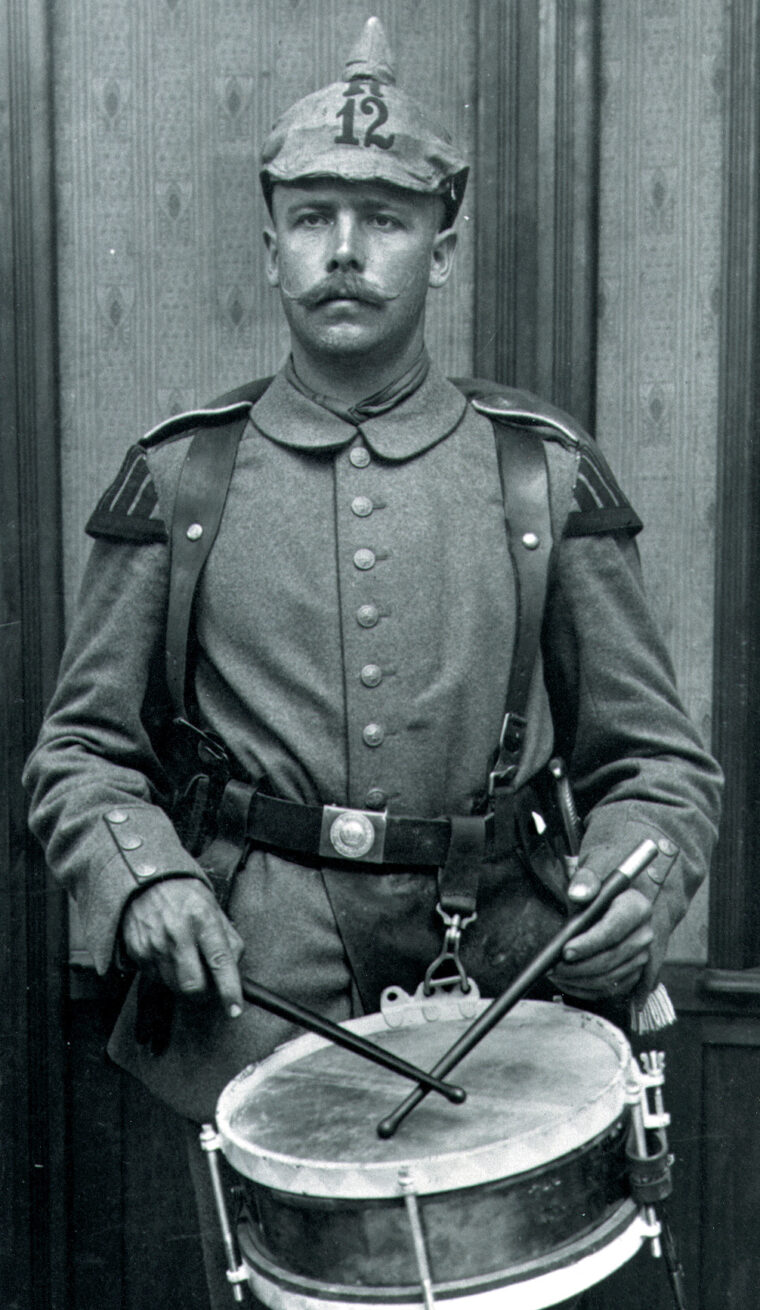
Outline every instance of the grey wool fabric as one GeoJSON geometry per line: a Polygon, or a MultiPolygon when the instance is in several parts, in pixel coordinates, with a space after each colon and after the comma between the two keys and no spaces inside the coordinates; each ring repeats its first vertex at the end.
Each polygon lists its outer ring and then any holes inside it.
{"type": "MultiPolygon", "coordinates": [[[[200,585],[195,612],[194,692],[201,721],[224,740],[242,776],[266,777],[274,793],[290,800],[371,808],[426,817],[469,813],[483,790],[499,734],[515,633],[515,592],[491,422],[433,367],[420,387],[392,411],[354,426],[308,399],[280,374],[252,409],[240,448],[222,524],[200,585]]],[[[644,837],[654,837],[661,853],[636,884],[654,903],[655,942],[647,982],[654,983],[671,932],[707,870],[717,822],[720,777],[678,700],[670,663],[647,606],[634,539],[624,530],[561,537],[569,513],[585,508],[578,473],[582,451],[538,431],[546,449],[555,550],[539,663],[533,673],[521,781],[533,777],[556,751],[564,755],[587,823],[581,858],[604,875],[644,837]]],[[[146,862],[158,875],[206,877],[182,846],[159,801],[166,783],[147,725],[163,702],[163,645],[169,550],[156,525],[169,520],[188,435],[180,432],[144,452],[151,529],[96,540],[54,698],[25,777],[32,794],[32,821],[55,875],[76,897],[90,948],[100,971],[110,968],[123,908],[135,891],[135,862],[146,862]],[[105,817],[117,806],[140,844],[120,846],[105,817]]],[[[236,879],[229,913],[246,944],[244,967],[252,977],[340,1020],[356,1009],[337,873],[255,849],[236,879]]],[[[206,1118],[227,1079],[289,1035],[287,1024],[251,1010],[234,1022],[215,1004],[178,1000],[168,1051],[155,1057],[134,1042],[132,996],[117,1027],[110,1052],[184,1115],[206,1118]]],[[[555,926],[561,914],[518,859],[510,857],[482,866],[482,907],[468,963],[484,990],[505,982],[555,926]]],[[[435,879],[416,871],[368,875],[351,894],[364,902],[363,950],[386,953],[388,982],[421,972],[441,942],[434,915],[435,879]]]]}

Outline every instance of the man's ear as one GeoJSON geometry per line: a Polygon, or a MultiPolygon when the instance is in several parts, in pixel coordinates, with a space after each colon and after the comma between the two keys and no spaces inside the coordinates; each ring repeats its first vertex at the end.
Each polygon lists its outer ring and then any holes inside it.
{"type": "Polygon", "coordinates": [[[435,234],[431,251],[431,259],[429,281],[431,287],[441,287],[446,283],[452,270],[457,239],[457,233],[451,229],[435,234]]]}
{"type": "Polygon", "coordinates": [[[275,287],[279,286],[278,245],[276,233],[272,228],[264,228],[263,235],[266,251],[266,262],[265,266],[266,276],[270,286],[275,287]]]}

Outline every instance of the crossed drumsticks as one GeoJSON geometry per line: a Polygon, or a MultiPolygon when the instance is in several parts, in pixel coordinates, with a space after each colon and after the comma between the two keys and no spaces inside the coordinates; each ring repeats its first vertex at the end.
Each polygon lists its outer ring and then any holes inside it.
{"type": "Polygon", "coordinates": [[[461,1087],[442,1080],[500,1021],[545,973],[558,962],[567,943],[597,921],[612,902],[656,857],[659,849],[652,840],[646,839],[607,877],[593,901],[571,917],[503,992],[472,1023],[430,1071],[425,1071],[316,1013],[250,980],[244,981],[243,992],[249,1002],[318,1034],[343,1047],[414,1082],[416,1087],[396,1108],[377,1125],[378,1136],[385,1139],[392,1137],[402,1122],[430,1091],[436,1091],[454,1104],[461,1104],[466,1098],[466,1091],[461,1087]]]}

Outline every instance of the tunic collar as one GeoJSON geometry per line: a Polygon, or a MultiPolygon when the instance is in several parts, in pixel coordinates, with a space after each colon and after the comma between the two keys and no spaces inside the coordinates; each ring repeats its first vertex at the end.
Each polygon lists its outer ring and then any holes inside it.
{"type": "Polygon", "coordinates": [[[451,434],[462,420],[467,404],[465,397],[445,377],[435,364],[431,364],[427,377],[413,393],[387,413],[361,421],[360,425],[350,424],[298,391],[280,371],[259,401],[251,408],[251,418],[256,428],[268,438],[278,444],[305,451],[336,450],[351,443],[359,430],[373,454],[392,461],[406,460],[429,448],[451,434]]]}

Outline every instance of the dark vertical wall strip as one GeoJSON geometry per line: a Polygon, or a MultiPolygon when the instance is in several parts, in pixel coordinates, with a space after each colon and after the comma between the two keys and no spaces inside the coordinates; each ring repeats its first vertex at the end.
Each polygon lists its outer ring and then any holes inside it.
{"type": "Polygon", "coordinates": [[[0,589],[0,758],[2,762],[0,940],[0,970],[3,1076],[0,1082],[0,1174],[4,1199],[0,1221],[0,1284],[5,1310],[48,1310],[65,1305],[66,1188],[64,1183],[65,1101],[65,1044],[62,1005],[62,934],[64,919],[60,898],[49,891],[44,864],[26,834],[24,803],[19,780],[22,761],[36,734],[43,705],[51,690],[59,647],[59,529],[56,430],[55,327],[52,228],[49,50],[46,6],[42,0],[4,0],[0,5],[1,158],[0,279],[4,292],[0,310],[0,375],[3,379],[0,436],[3,459],[2,491],[3,559],[0,589]]]}
{"type": "Polygon", "coordinates": [[[730,7],[730,27],[726,75],[727,125],[724,178],[723,256],[718,451],[714,713],[716,751],[724,766],[727,780],[724,823],[712,887],[710,918],[710,963],[717,969],[736,970],[760,966],[760,908],[756,872],[760,850],[760,596],[758,581],[760,558],[760,445],[757,440],[758,380],[760,376],[760,288],[758,284],[758,243],[760,239],[760,101],[757,94],[760,71],[760,3],[756,0],[739,0],[730,7]]]}
{"type": "Polygon", "coordinates": [[[553,118],[555,173],[553,292],[552,333],[544,332],[540,323],[539,336],[551,342],[551,381],[546,366],[543,389],[594,431],[597,292],[598,201],[599,146],[598,135],[599,90],[599,6],[597,0],[581,0],[556,6],[557,22],[555,45],[555,110],[553,118]]]}
{"type": "Polygon", "coordinates": [[[597,270],[599,0],[573,0],[543,4],[515,0],[510,5],[481,0],[479,12],[477,147],[473,179],[477,200],[474,354],[476,374],[539,392],[567,409],[591,428],[594,419],[597,270]]]}
{"type": "Polygon", "coordinates": [[[538,7],[517,1],[506,5],[480,0],[478,33],[476,154],[472,178],[477,198],[474,364],[477,375],[518,385],[529,385],[530,363],[534,351],[532,326],[526,303],[535,296],[536,93],[537,77],[538,7]]]}

